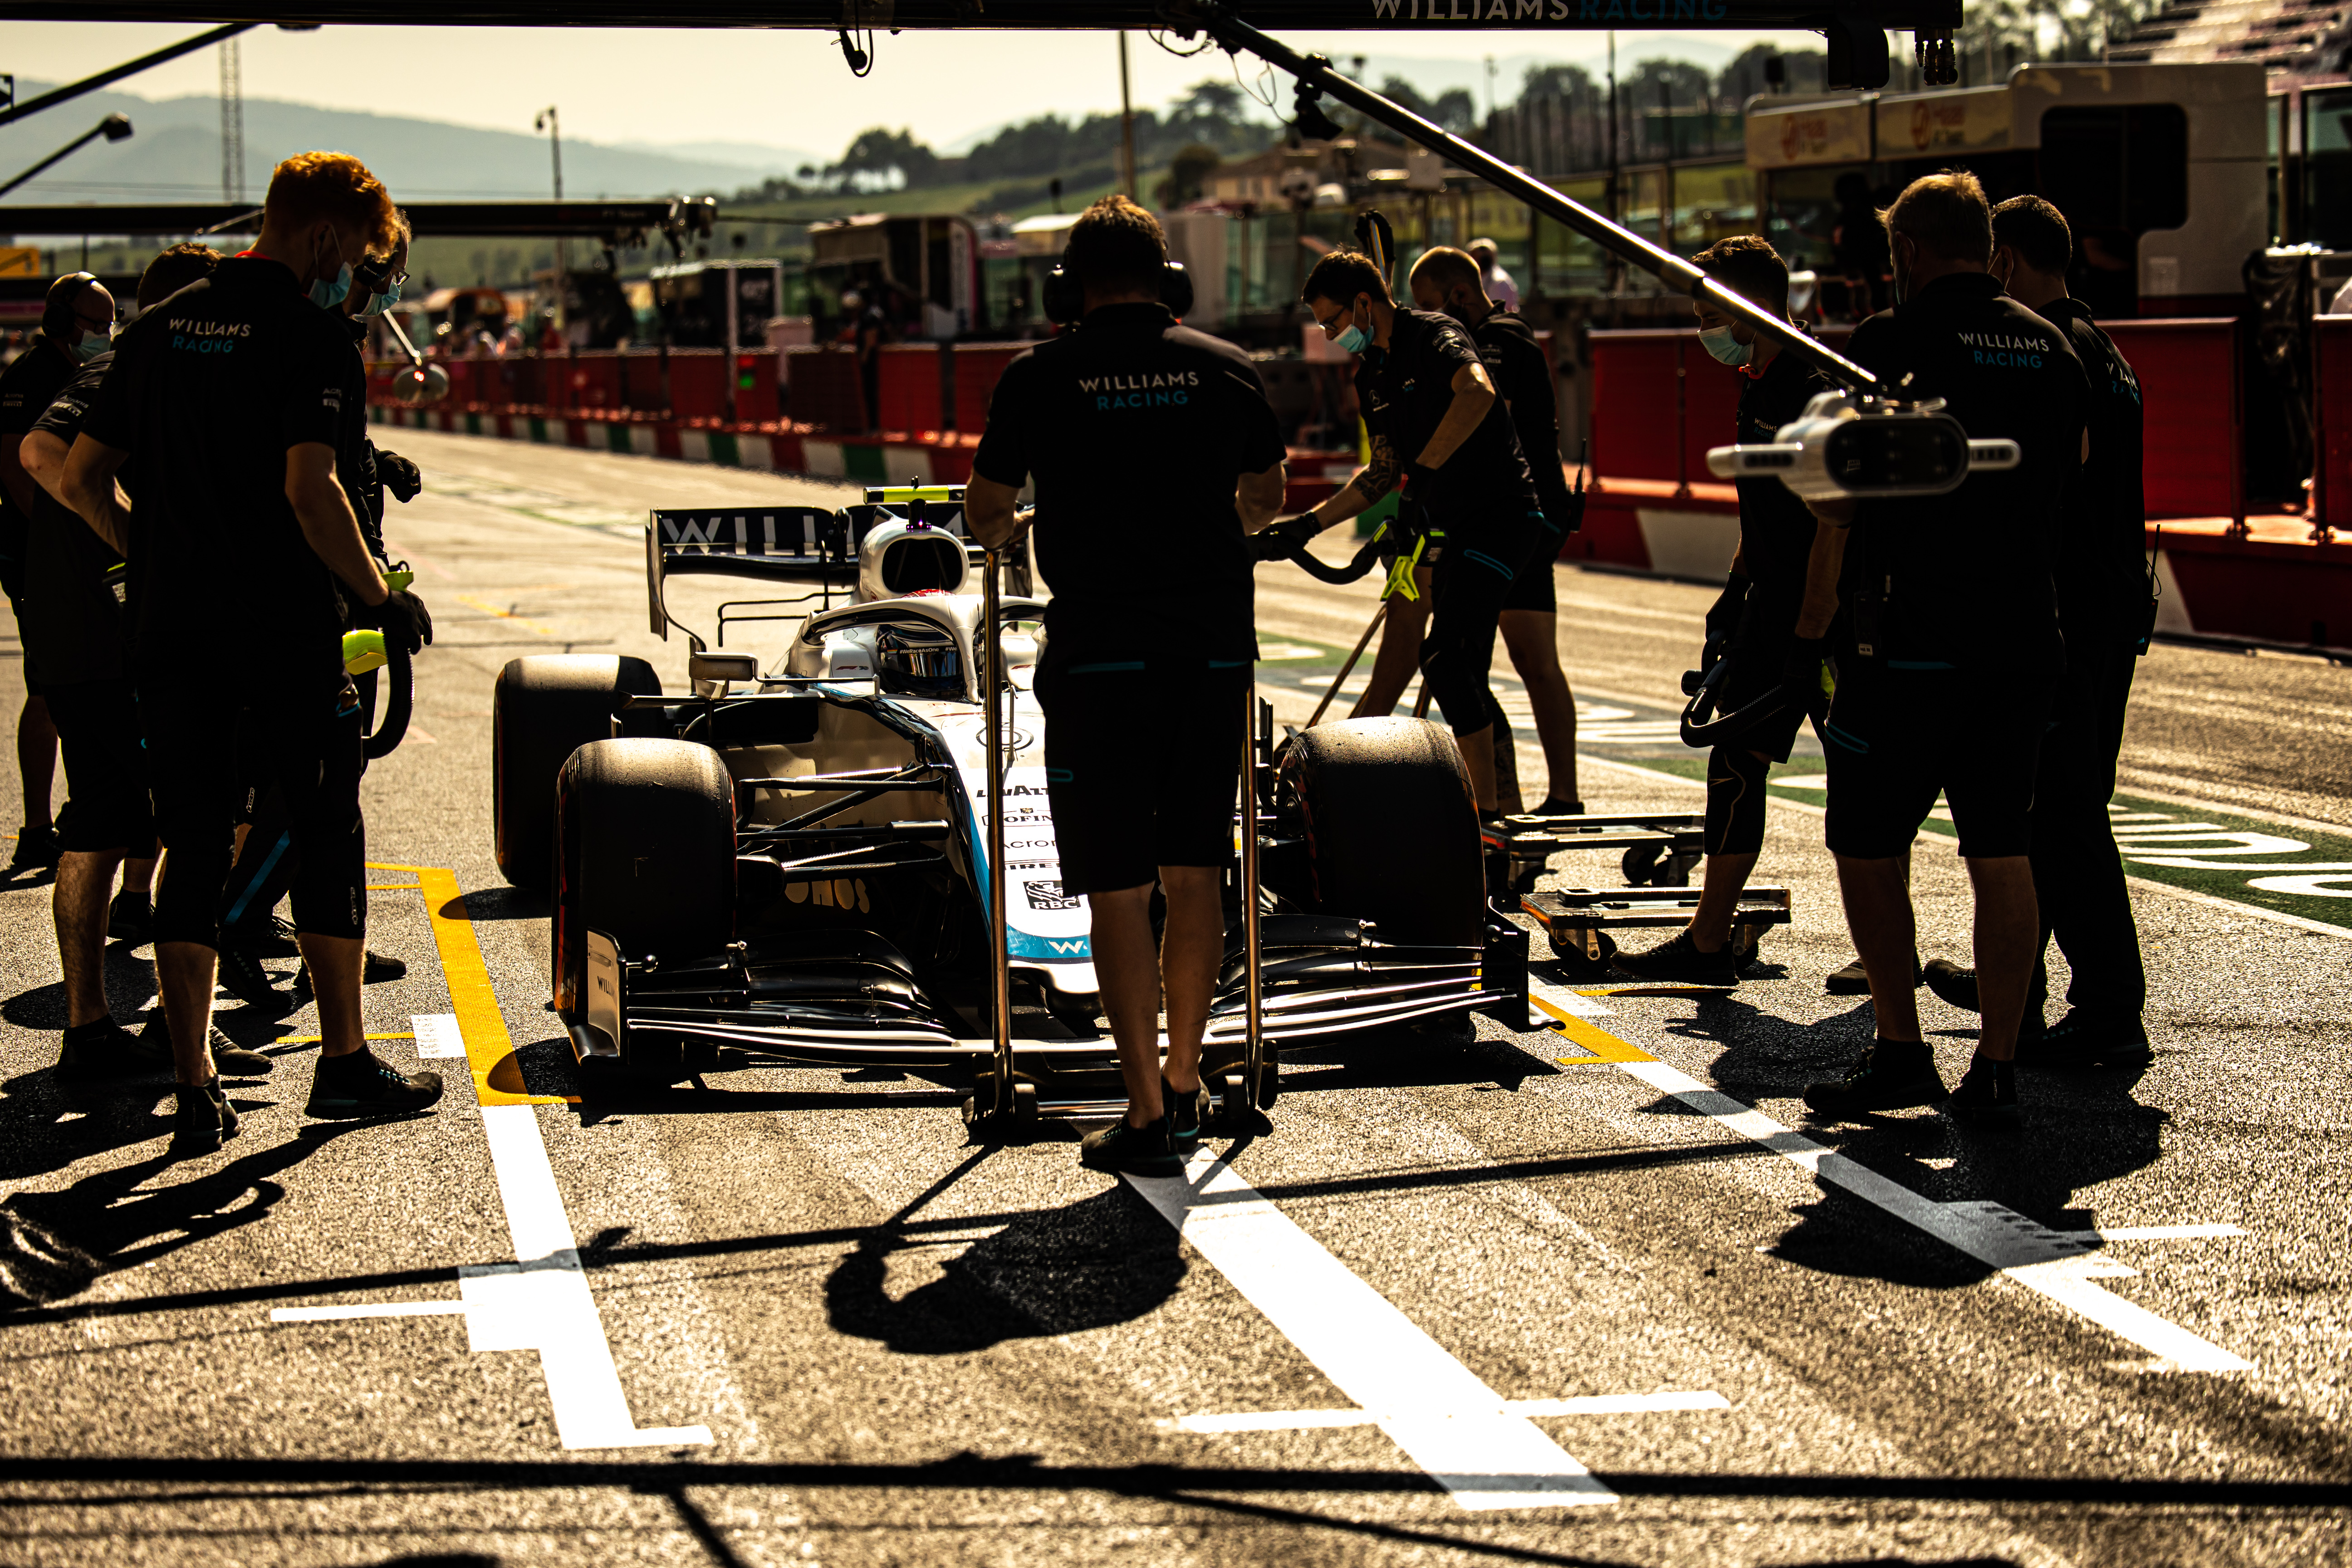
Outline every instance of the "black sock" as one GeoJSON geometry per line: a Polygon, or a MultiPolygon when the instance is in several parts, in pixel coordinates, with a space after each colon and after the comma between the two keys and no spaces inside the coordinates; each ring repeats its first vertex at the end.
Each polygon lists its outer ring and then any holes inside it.
{"type": "Polygon", "coordinates": [[[64,1043],[69,1047],[96,1043],[111,1038],[125,1032],[109,1014],[98,1020],[84,1025],[68,1026],[64,1032],[64,1043]]]}
{"type": "Polygon", "coordinates": [[[2013,1082],[2015,1063],[2011,1060],[1997,1060],[1979,1053],[1972,1058],[1970,1070],[1989,1069],[1999,1086],[2005,1089],[2013,1082]]]}

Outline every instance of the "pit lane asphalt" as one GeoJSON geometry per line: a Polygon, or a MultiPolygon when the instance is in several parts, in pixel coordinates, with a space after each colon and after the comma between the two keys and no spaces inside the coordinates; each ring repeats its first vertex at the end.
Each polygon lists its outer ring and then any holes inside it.
{"type": "MultiPolygon", "coordinates": [[[[1850,952],[1815,815],[1780,805],[1759,876],[1792,889],[1796,923],[1766,941],[1767,974],[1727,997],[1615,994],[1595,1026],[1938,1204],[1992,1199],[2054,1230],[2222,1224],[2244,1236],[2112,1243],[2102,1254],[2140,1270],[2104,1288],[2252,1363],[2245,1373],[2183,1373],[1652,1087],[1559,1032],[1403,1038],[1352,1059],[1297,1058],[1267,1132],[1232,1150],[1234,1167],[1285,1215],[1507,1401],[1713,1390],[1728,1408],[1535,1418],[1620,1498],[1605,1507],[1465,1512],[1374,1426],[1196,1435],[1181,1417],[1348,1407],[1325,1372],[1129,1189],[1079,1169],[1068,1140],[984,1152],[969,1145],[950,1101],[919,1081],[782,1068],[725,1072],[608,1110],[551,1103],[532,1111],[635,1424],[710,1428],[709,1446],[565,1451],[537,1356],[470,1350],[457,1315],[274,1324],[272,1309],[449,1300],[460,1269],[518,1257],[464,1061],[437,1114],[383,1126],[304,1122],[315,1016],[226,1006],[226,1028],[280,1055],[269,1079],[236,1087],[246,1134],[215,1157],[167,1163],[167,1086],[70,1090],[50,1072],[62,1018],[44,883],[0,889],[0,1156],[13,1300],[0,1307],[0,1562],[224,1563],[1277,1562],[2321,1563],[2347,1557],[2347,1142],[2339,1111],[2348,999],[2345,941],[2150,889],[2137,895],[2158,1059],[2146,1073],[2030,1077],[2024,1131],[1988,1137],[1921,1111],[1846,1129],[1810,1127],[1795,1095],[1867,1040],[1870,1011],[1820,986],[1850,952]]],[[[454,871],[517,1054],[503,1083],[562,1094],[567,1056],[545,1011],[543,905],[500,884],[488,845],[489,680],[509,657],[551,650],[639,652],[678,684],[686,650],[646,631],[641,525],[646,506],[847,498],[845,489],[709,468],[387,431],[425,470],[428,494],[390,520],[437,618],[409,742],[368,776],[370,859],[454,871]]],[[[2192,796],[2352,826],[2342,670],[2168,648],[2147,661],[2126,763],[2192,796]]],[[[1696,809],[1697,789],[1650,768],[1707,590],[1563,568],[1561,649],[1585,703],[1634,717],[1588,721],[1586,800],[1606,809],[1696,809]]],[[[1267,692],[1293,722],[1370,610],[1370,584],[1335,591],[1273,565],[1259,574],[1263,638],[1327,653],[1267,662],[1267,692]]],[[[370,939],[412,972],[368,994],[371,1031],[456,1009],[418,890],[377,893],[370,939]]],[[[1966,954],[1966,889],[1948,850],[1930,839],[1915,858],[1924,951],[1966,954]]],[[[1922,998],[1947,1079],[1967,1060],[1969,1017],[1922,998]]],[[[109,958],[118,1016],[152,1003],[145,949],[109,958]]],[[[688,579],[672,602],[704,625],[719,585],[688,579]]],[[[1558,879],[1593,881],[1602,863],[1569,857],[1558,879]]],[[[0,662],[0,706],[17,702],[14,660],[0,662]]]]}

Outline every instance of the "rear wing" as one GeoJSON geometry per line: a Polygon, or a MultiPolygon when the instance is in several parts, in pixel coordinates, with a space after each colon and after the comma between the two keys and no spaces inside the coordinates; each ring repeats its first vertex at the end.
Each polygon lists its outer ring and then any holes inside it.
{"type": "Polygon", "coordinates": [[[962,486],[867,488],[864,503],[838,510],[802,506],[656,509],[647,514],[646,561],[650,630],[666,641],[671,626],[693,633],[671,616],[666,605],[665,583],[670,575],[730,575],[770,582],[813,584],[827,605],[836,584],[855,594],[858,547],[877,522],[919,513],[932,527],[965,538],[962,486]]]}

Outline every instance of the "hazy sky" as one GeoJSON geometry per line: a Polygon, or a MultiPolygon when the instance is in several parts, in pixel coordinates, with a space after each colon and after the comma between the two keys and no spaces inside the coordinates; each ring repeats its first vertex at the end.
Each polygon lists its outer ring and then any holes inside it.
{"type": "MultiPolygon", "coordinates": [[[[866,125],[906,126],[935,144],[1035,113],[1116,109],[1119,100],[1116,44],[1110,33],[909,32],[877,37],[874,74],[853,79],[829,34],[799,30],[751,31],[341,27],[289,34],[265,26],[243,36],[243,73],[246,96],[527,131],[540,108],[558,104],[565,134],[604,142],[731,141],[833,150],[866,125]]],[[[10,23],[5,65],[20,79],[64,81],[85,76],[202,29],[179,25],[10,23]]],[[[1598,32],[1484,32],[1408,36],[1416,58],[1475,61],[1484,55],[1586,59],[1606,47],[1598,32]]],[[[1222,51],[1179,60],[1138,33],[1129,38],[1137,104],[1156,106],[1208,75],[1232,75],[1222,51]]],[[[218,91],[218,50],[209,48],[122,81],[116,89],[154,98],[218,91]]],[[[1285,35],[1285,41],[1339,57],[1360,52],[1393,58],[1409,39],[1373,32],[1285,35]]],[[[1813,34],[1707,32],[1705,43],[1735,49],[1759,38],[1819,48],[1813,34]]],[[[1619,33],[1621,61],[1656,50],[1655,36],[1619,33]]]]}

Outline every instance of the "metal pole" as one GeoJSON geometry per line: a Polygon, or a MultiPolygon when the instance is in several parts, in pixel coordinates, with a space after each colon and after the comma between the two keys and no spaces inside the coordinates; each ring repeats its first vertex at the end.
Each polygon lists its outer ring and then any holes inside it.
{"type": "Polygon", "coordinates": [[[1374,121],[1426,147],[1510,196],[1538,209],[1668,286],[1762,333],[1836,384],[1870,393],[1878,387],[1876,375],[1803,332],[1784,318],[1750,301],[1687,262],[1406,109],[1338,73],[1324,56],[1303,56],[1235,16],[1214,0],[1170,0],[1171,15],[1206,31],[1231,53],[1247,49],[1292,75],[1308,89],[1328,94],[1374,121]]]}
{"type": "MultiPolygon", "coordinates": [[[[110,115],[99,125],[0,185],[0,195],[4,195],[27,182],[102,134],[110,142],[124,140],[132,133],[131,122],[121,115],[110,115]]],[[[84,237],[84,261],[86,265],[88,239],[84,237]]]]}
{"type": "Polygon", "coordinates": [[[1341,686],[1356,666],[1370,641],[1383,622],[1389,601],[1384,597],[1379,605],[1363,635],[1304,727],[1312,728],[1318,723],[1337,696],[1341,686]]]}
{"type": "Polygon", "coordinates": [[[1001,1116],[1012,1109],[1013,1057],[1010,1037],[1003,804],[1003,677],[999,601],[999,550],[992,547],[985,552],[981,656],[975,660],[983,681],[983,721],[986,731],[987,876],[993,1081],[993,1104],[984,1109],[1001,1116]]]}
{"type": "Polygon", "coordinates": [[[1259,899],[1259,832],[1256,769],[1258,703],[1254,678],[1245,687],[1245,721],[1240,795],[1242,900],[1245,960],[1245,1052],[1243,1079],[1254,1108],[1265,1098],[1262,1079],[1264,1057],[1261,1019],[1262,965],[1259,899]]]}
{"type": "Polygon", "coordinates": [[[1140,205],[1137,168],[1133,115],[1130,89],[1129,41],[1127,32],[1122,29],[1118,35],[1118,58],[1121,97],[1122,156],[1126,193],[1140,205]]]}

